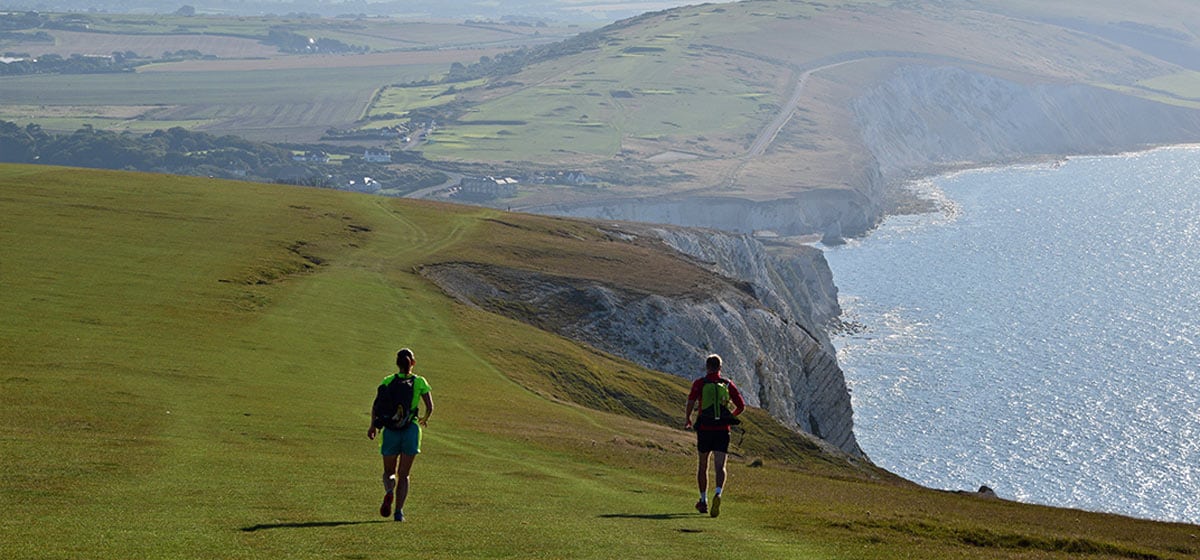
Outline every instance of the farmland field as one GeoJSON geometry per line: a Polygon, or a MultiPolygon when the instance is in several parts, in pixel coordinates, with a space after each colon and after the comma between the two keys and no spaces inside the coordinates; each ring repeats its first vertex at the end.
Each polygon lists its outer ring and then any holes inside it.
{"type": "MultiPolygon", "coordinates": [[[[195,17],[76,14],[74,20],[86,19],[93,32],[46,29],[55,42],[0,42],[3,51],[41,56],[102,55],[131,52],[143,58],[156,58],[175,51],[195,51],[214,58],[142,65],[133,73],[12,75],[0,80],[0,118],[21,124],[36,123],[51,131],[72,131],[86,124],[100,129],[141,132],[176,126],[267,141],[315,141],[329,128],[351,127],[367,114],[368,104],[384,86],[439,78],[453,62],[468,64],[522,45],[551,41],[578,32],[577,28],[405,21],[393,19],[346,19],[304,20],[293,18],[199,16],[195,17]],[[261,41],[274,26],[282,26],[292,33],[337,40],[350,45],[367,46],[373,51],[359,54],[286,54],[261,41]]],[[[395,105],[390,99],[382,107],[395,105]]]]}
{"type": "Polygon", "coordinates": [[[445,69],[443,65],[413,65],[409,66],[292,69],[249,72],[167,72],[127,74],[12,76],[0,81],[0,98],[9,106],[38,107],[39,111],[23,119],[11,119],[20,124],[35,122],[50,130],[58,129],[54,122],[67,122],[66,130],[74,130],[79,120],[45,121],[41,117],[88,119],[97,105],[112,114],[118,107],[159,108],[140,115],[143,122],[133,125],[122,119],[96,121],[94,126],[134,130],[187,126],[216,133],[234,133],[261,140],[314,140],[329,126],[344,126],[360,118],[375,91],[386,84],[424,79],[445,69]],[[48,108],[56,106],[72,107],[79,110],[78,114],[48,108]]]}
{"type": "Polygon", "coordinates": [[[496,49],[456,49],[452,50],[427,50],[382,52],[350,55],[284,55],[267,58],[204,60],[190,60],[150,64],[138,67],[138,73],[215,71],[248,71],[323,68],[336,68],[425,65],[439,65],[443,70],[453,62],[470,63],[483,56],[493,56],[503,51],[496,49]]]}
{"type": "Polygon", "coordinates": [[[262,57],[278,55],[278,49],[250,38],[210,35],[178,34],[149,35],[145,34],[120,34],[90,33],[74,31],[52,30],[47,32],[55,38],[55,43],[4,43],[4,51],[24,52],[37,56],[55,54],[65,57],[75,54],[88,55],[109,55],[114,52],[131,51],[143,57],[157,57],[168,51],[197,50],[203,54],[226,58],[262,57]]]}
{"type": "Polygon", "coordinates": [[[483,79],[449,85],[441,84],[418,86],[388,86],[381,93],[378,100],[370,107],[369,115],[375,115],[396,114],[401,115],[417,109],[439,106],[449,103],[458,98],[458,91],[467,90],[485,84],[483,79]]]}

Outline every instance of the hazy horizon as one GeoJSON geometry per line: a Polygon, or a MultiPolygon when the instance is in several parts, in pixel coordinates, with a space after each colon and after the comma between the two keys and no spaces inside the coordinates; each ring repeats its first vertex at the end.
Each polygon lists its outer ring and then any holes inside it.
{"type": "Polygon", "coordinates": [[[589,22],[606,23],[647,12],[663,10],[702,2],[674,0],[612,0],[568,3],[557,0],[503,0],[493,3],[481,3],[474,0],[349,0],[331,3],[318,0],[202,0],[198,1],[150,0],[52,0],[18,1],[0,3],[0,11],[30,11],[153,14],[171,14],[186,6],[194,8],[196,14],[252,16],[304,13],[329,17],[363,15],[374,17],[391,17],[441,19],[484,18],[525,18],[550,22],[589,22]]]}

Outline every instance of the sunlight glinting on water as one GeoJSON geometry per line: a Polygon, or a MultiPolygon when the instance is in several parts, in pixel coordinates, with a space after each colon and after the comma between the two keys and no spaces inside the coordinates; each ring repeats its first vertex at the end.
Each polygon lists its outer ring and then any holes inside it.
{"type": "Polygon", "coordinates": [[[972,490],[985,483],[1008,498],[1161,519],[1200,522],[1200,480],[1195,471],[1200,454],[1200,390],[1196,386],[1200,346],[1200,148],[1173,148],[1123,156],[1075,158],[1060,166],[1025,166],[960,173],[923,182],[917,188],[939,204],[942,212],[891,218],[868,238],[827,250],[847,320],[867,327],[865,331],[834,338],[852,391],[859,441],[875,462],[904,476],[933,487],[972,490]]]}

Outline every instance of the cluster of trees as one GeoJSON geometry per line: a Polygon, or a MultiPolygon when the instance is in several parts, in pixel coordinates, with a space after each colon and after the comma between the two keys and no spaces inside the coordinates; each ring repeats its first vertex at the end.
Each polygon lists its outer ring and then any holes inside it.
{"type": "Polygon", "coordinates": [[[23,30],[39,28],[49,21],[48,17],[37,12],[29,11],[27,12],[18,12],[0,13],[0,30],[23,30]]]}
{"type": "Polygon", "coordinates": [[[71,166],[229,177],[243,176],[265,178],[270,176],[272,167],[291,164],[291,152],[268,144],[248,141],[234,136],[218,136],[188,131],[179,127],[144,135],[97,130],[87,125],[71,134],[59,135],[49,133],[34,123],[23,127],[7,121],[0,121],[0,162],[49,164],[71,166]]]}
{"type": "MultiPolygon", "coordinates": [[[[329,151],[338,149],[330,146],[280,146],[247,140],[233,135],[218,136],[177,127],[145,134],[123,133],[100,130],[85,126],[70,134],[51,134],[35,124],[23,126],[0,120],[0,163],[30,163],[243,179],[375,192],[384,188],[418,189],[439,184],[448,178],[442,173],[420,165],[390,166],[368,162],[357,156],[344,159],[340,164],[298,162],[293,159],[293,151],[329,151]]],[[[342,148],[343,153],[362,154],[363,148],[342,148]]]]}
{"type": "Polygon", "coordinates": [[[115,52],[110,56],[86,56],[75,54],[65,57],[55,54],[48,54],[35,58],[23,56],[14,58],[20,59],[0,65],[0,75],[47,74],[84,74],[107,73],[132,72],[136,64],[125,57],[124,53],[115,52]]]}

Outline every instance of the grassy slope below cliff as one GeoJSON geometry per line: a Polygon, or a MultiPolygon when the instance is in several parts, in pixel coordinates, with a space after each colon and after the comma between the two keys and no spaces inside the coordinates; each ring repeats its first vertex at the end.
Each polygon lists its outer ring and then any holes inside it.
{"type": "Polygon", "coordinates": [[[690,265],[664,253],[611,240],[578,222],[323,191],[177,177],[0,165],[0,340],[0,504],[0,556],[8,558],[151,557],[296,558],[374,557],[401,551],[421,557],[680,557],[691,555],[738,558],[1055,558],[1088,551],[1096,557],[1185,558],[1200,550],[1197,528],[1025,505],[916,488],[877,471],[814,452],[801,438],[787,435],[760,413],[732,465],[728,498],[720,521],[695,515],[689,433],[620,412],[636,401],[655,411],[678,411],[684,398],[684,383],[449,299],[418,274],[420,265],[445,261],[476,261],[623,281],[666,293],[675,288],[632,266],[692,275],[690,265]],[[392,369],[392,354],[398,345],[412,346],[438,403],[414,473],[408,524],[393,524],[374,515],[379,494],[377,450],[364,436],[373,386],[392,369]],[[611,398],[561,389],[590,384],[611,398]],[[748,467],[750,457],[765,458],[763,468],[748,467]]]}

